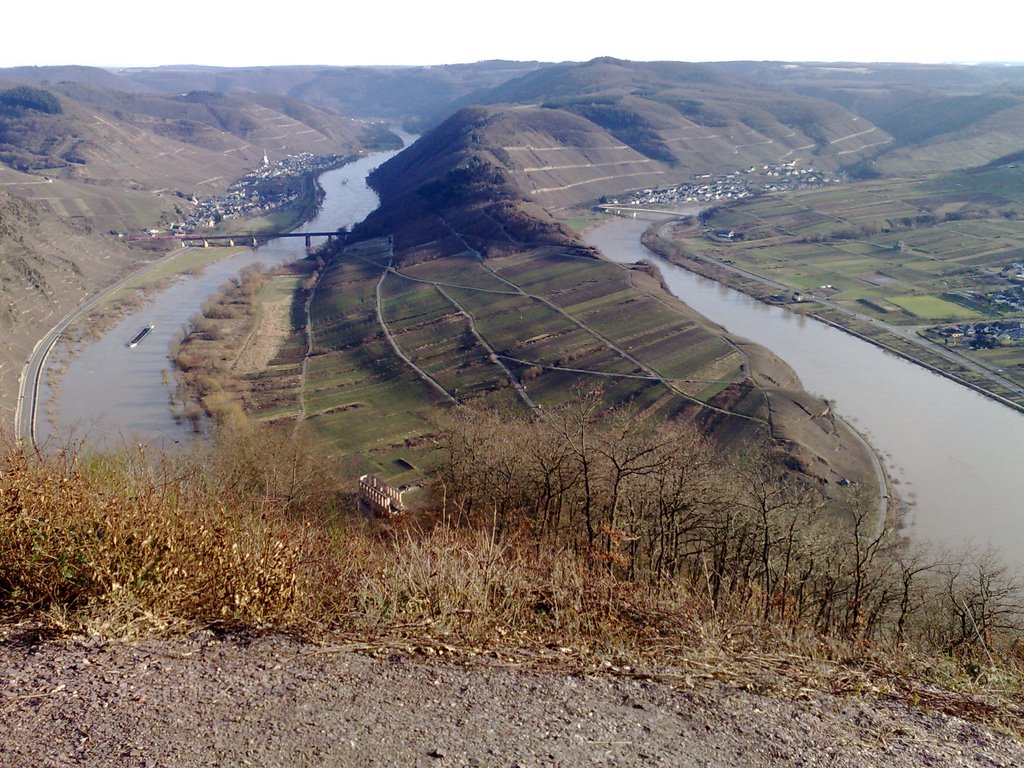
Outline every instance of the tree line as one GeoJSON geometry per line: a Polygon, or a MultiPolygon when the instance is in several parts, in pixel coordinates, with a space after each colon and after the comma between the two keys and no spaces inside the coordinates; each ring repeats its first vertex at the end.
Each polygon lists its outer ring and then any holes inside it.
{"type": "Polygon", "coordinates": [[[48,114],[59,114],[63,111],[60,102],[53,94],[46,90],[25,86],[18,86],[11,89],[0,91],[0,107],[17,110],[31,109],[48,114]]]}
{"type": "Polygon", "coordinates": [[[651,424],[630,408],[606,412],[597,393],[587,393],[537,420],[493,410],[467,408],[455,416],[443,439],[447,458],[440,474],[444,512],[474,526],[490,526],[497,537],[526,532],[539,548],[555,548],[585,555],[593,568],[624,581],[641,582],[654,591],[684,587],[705,594],[710,611],[740,609],[774,625],[861,641],[905,643],[953,654],[985,654],[1001,644],[1019,644],[1024,596],[1018,576],[992,556],[978,553],[930,554],[907,545],[888,524],[879,525],[874,499],[840,504],[827,500],[812,482],[788,470],[769,444],[753,447],[742,455],[725,456],[694,429],[682,423],[651,424]]]}

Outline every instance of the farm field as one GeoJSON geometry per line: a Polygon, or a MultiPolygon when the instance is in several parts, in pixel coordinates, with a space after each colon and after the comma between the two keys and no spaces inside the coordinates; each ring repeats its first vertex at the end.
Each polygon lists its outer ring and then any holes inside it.
{"type": "MultiPolygon", "coordinates": [[[[1012,164],[915,180],[861,182],[760,197],[708,212],[703,226],[690,219],[666,229],[678,261],[710,256],[705,266],[715,278],[762,299],[811,299],[790,305],[797,312],[819,312],[831,305],[844,311],[829,313],[835,321],[852,328],[856,317],[887,327],[924,334],[965,357],[1020,384],[1024,361],[1024,344],[1007,341],[1011,327],[1024,322],[1024,169],[1012,164]],[[970,343],[973,325],[983,322],[1006,323],[997,351],[970,343]],[[939,333],[956,327],[968,330],[968,341],[951,346],[939,333]]],[[[687,264],[701,272],[698,261],[687,264]]]]}
{"type": "Polygon", "coordinates": [[[439,459],[431,438],[442,429],[454,405],[482,399],[522,411],[550,409],[571,398],[580,387],[599,385],[609,406],[629,404],[651,414],[736,422],[725,431],[736,437],[770,427],[767,396],[746,377],[746,355],[665,294],[648,274],[550,247],[526,249],[482,260],[472,252],[403,266],[386,239],[351,246],[320,269],[309,305],[310,333],[305,332],[307,293],[300,292],[293,303],[291,333],[268,368],[257,378],[256,414],[260,419],[292,421],[334,457],[353,464],[353,471],[372,471],[399,482],[412,482],[439,459]]]}

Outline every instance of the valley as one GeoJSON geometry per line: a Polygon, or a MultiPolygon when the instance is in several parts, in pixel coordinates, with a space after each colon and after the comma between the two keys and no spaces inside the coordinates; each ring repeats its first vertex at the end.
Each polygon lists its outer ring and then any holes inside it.
{"type": "Polygon", "coordinates": [[[101,296],[124,301],[92,339],[80,327],[62,335],[43,399],[48,430],[31,446],[11,444],[0,470],[0,609],[39,632],[130,638],[207,631],[232,639],[279,632],[317,641],[347,641],[396,665],[405,653],[592,675],[597,671],[684,686],[713,680],[790,696],[843,694],[949,714],[1020,736],[1023,541],[1016,521],[1024,378],[1014,336],[1022,256],[1020,152],[1024,67],[637,62],[604,57],[577,63],[487,61],[449,67],[313,67],[0,70],[0,283],[10,328],[0,379],[13,403],[20,364],[55,322],[101,296]],[[335,234],[309,249],[280,240],[254,250],[181,249],[177,235],[249,231],[263,225],[335,234]],[[281,158],[331,158],[332,171],[303,166],[303,188],[266,191],[285,207],[260,211],[265,191],[242,185],[281,158]],[[404,511],[377,516],[365,497],[365,477],[392,487],[404,511]]]}

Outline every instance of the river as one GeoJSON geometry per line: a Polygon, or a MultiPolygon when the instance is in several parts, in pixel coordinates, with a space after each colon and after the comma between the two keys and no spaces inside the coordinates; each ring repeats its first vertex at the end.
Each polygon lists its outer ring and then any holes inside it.
{"type": "MultiPolygon", "coordinates": [[[[649,221],[613,219],[585,236],[609,258],[624,264],[646,259],[659,266],[671,290],[692,307],[731,332],[769,348],[793,367],[808,391],[834,402],[836,411],[859,430],[881,454],[901,498],[908,503],[907,529],[914,541],[931,541],[954,547],[996,544],[1011,563],[1024,564],[1024,467],[1024,415],[841,331],[787,310],[765,304],[661,260],[641,245],[639,237],[649,221]]],[[[170,406],[168,349],[207,297],[250,263],[282,263],[304,254],[302,240],[286,239],[225,259],[206,268],[200,275],[183,276],[95,342],[88,343],[72,359],[55,393],[43,387],[39,439],[61,444],[75,439],[106,447],[143,442],[164,447],[191,438],[191,425],[176,421],[170,406]],[[125,342],[149,322],[156,327],[136,349],[128,349],[125,342]]],[[[364,183],[369,171],[395,153],[378,153],[321,176],[326,195],[318,215],[301,229],[332,230],[359,222],[377,206],[377,196],[364,183]]]]}
{"type": "Polygon", "coordinates": [[[911,540],[956,548],[973,545],[981,549],[992,546],[1001,551],[1007,563],[1024,564],[1024,415],[912,363],[834,328],[779,307],[766,304],[669,263],[649,251],[640,242],[640,236],[651,221],[614,219],[589,231],[585,239],[618,264],[645,259],[657,265],[672,293],[696,310],[733,333],[772,350],[795,370],[806,390],[834,402],[835,411],[860,431],[881,454],[900,497],[909,504],[906,525],[911,540]]]}
{"type": "MultiPolygon", "coordinates": [[[[210,296],[249,265],[262,264],[269,267],[288,262],[306,255],[303,238],[284,238],[271,241],[255,250],[246,250],[205,267],[200,273],[179,276],[164,290],[151,297],[143,307],[125,317],[99,339],[85,343],[70,360],[55,390],[46,383],[41,389],[37,437],[41,445],[53,446],[82,441],[93,447],[107,448],[144,443],[163,448],[188,440],[195,434],[190,423],[176,419],[170,405],[174,375],[168,354],[171,343],[181,337],[190,320],[210,296]],[[153,323],[155,329],[133,350],[126,344],[142,327],[153,323]]],[[[326,194],[316,215],[295,231],[331,231],[358,223],[378,206],[377,194],[365,184],[368,173],[397,152],[376,153],[321,175],[319,181],[326,194]]],[[[407,145],[416,137],[398,132],[407,145]]]]}

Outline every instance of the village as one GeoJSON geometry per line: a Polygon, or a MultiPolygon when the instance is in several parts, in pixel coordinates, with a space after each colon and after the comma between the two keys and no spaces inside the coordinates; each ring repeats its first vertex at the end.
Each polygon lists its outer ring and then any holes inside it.
{"type": "Polygon", "coordinates": [[[762,165],[760,168],[753,166],[727,174],[694,174],[691,178],[691,183],[662,188],[637,191],[624,200],[601,201],[613,205],[665,205],[694,202],[734,201],[764,193],[817,188],[830,183],[840,183],[846,180],[838,176],[830,177],[818,170],[811,168],[797,168],[796,160],[786,163],[762,165]]]}
{"type": "MultiPolygon", "coordinates": [[[[222,221],[228,219],[253,217],[284,208],[295,203],[305,194],[307,181],[324,171],[339,167],[353,158],[334,154],[321,156],[306,152],[289,156],[272,163],[265,152],[262,165],[229,186],[225,194],[198,199],[193,195],[187,200],[195,206],[182,220],[168,224],[165,231],[175,234],[190,234],[200,229],[214,227],[222,221]]],[[[151,235],[162,234],[160,229],[147,231],[151,235]]]]}
{"type": "Polygon", "coordinates": [[[1005,344],[1019,344],[1024,343],[1024,322],[1017,320],[1007,320],[1005,321],[989,321],[974,323],[964,323],[942,327],[931,331],[944,340],[944,344],[953,345],[965,343],[974,349],[988,349],[1005,344]]]}

